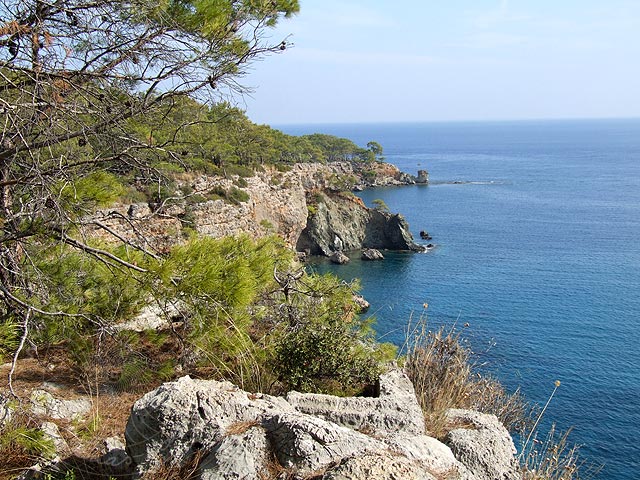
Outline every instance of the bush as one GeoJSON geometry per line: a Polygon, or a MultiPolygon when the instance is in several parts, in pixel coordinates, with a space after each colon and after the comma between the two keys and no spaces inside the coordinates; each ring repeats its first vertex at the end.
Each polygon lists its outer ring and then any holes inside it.
{"type": "Polygon", "coordinates": [[[363,320],[357,314],[358,309],[353,298],[354,286],[341,283],[336,277],[329,275],[319,276],[311,275],[304,278],[304,286],[307,290],[302,290],[289,302],[293,307],[288,310],[289,323],[277,346],[277,373],[285,388],[306,392],[310,391],[343,395],[358,393],[376,381],[386,364],[394,357],[395,349],[387,344],[379,344],[375,340],[370,320],[363,320]]]}

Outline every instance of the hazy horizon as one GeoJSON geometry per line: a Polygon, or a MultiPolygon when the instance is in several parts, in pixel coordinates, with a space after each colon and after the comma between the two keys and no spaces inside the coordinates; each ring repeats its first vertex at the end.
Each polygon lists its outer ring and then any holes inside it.
{"type": "Polygon", "coordinates": [[[549,122],[586,122],[609,121],[640,121],[640,115],[636,116],[622,117],[590,117],[526,118],[498,119],[467,119],[445,120],[415,120],[407,121],[403,120],[389,121],[382,120],[376,121],[360,121],[356,120],[352,121],[332,122],[317,122],[279,123],[274,123],[268,124],[273,128],[290,126],[337,125],[367,125],[365,124],[378,125],[419,124],[447,124],[452,123],[457,124],[492,123],[526,123],[549,122]]]}

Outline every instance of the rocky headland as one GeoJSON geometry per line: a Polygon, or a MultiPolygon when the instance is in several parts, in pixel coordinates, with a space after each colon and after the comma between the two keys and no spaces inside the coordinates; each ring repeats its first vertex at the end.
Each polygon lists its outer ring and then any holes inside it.
{"type": "Polygon", "coordinates": [[[365,165],[351,162],[335,162],[327,164],[304,163],[293,165],[287,172],[267,167],[251,176],[243,178],[233,174],[228,178],[203,174],[177,176],[173,190],[162,202],[122,204],[100,211],[94,223],[89,222],[94,235],[103,235],[106,240],[114,232],[119,236],[153,250],[163,252],[184,241],[190,231],[217,238],[245,233],[257,238],[273,234],[281,236],[289,246],[308,254],[329,256],[338,251],[345,252],[367,248],[421,251],[425,248],[415,242],[402,215],[369,208],[350,192],[369,187],[428,183],[428,174],[422,170],[417,177],[402,172],[393,165],[377,162],[365,165]],[[241,200],[230,201],[211,194],[233,190],[244,192],[241,200]]]}

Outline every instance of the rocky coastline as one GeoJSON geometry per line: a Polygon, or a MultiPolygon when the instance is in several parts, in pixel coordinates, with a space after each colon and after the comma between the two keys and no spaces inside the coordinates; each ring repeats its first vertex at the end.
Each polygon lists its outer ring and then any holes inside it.
{"type": "Polygon", "coordinates": [[[405,219],[400,215],[366,207],[352,192],[374,187],[429,184],[428,173],[422,169],[416,177],[403,172],[393,165],[379,162],[363,164],[347,162],[336,162],[325,164],[302,163],[294,165],[287,171],[266,168],[250,177],[243,178],[232,174],[228,178],[203,174],[177,177],[173,190],[164,201],[157,204],[138,203],[118,205],[99,211],[97,216],[87,223],[91,235],[102,236],[107,240],[110,232],[155,251],[164,252],[185,241],[189,231],[216,238],[232,235],[247,234],[255,238],[277,234],[291,247],[304,254],[330,256],[338,251],[347,252],[366,249],[424,251],[425,247],[415,242],[405,219]],[[242,190],[245,200],[232,202],[213,196],[211,192],[229,191],[233,189],[242,190]]]}

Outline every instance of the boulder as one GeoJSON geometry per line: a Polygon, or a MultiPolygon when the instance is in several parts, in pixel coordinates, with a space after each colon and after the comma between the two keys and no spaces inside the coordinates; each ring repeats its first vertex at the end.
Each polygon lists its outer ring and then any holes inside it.
{"type": "Polygon", "coordinates": [[[424,420],[409,378],[401,370],[392,370],[380,377],[376,397],[351,398],[289,392],[285,398],[245,392],[228,382],[197,380],[186,377],[165,384],[144,396],[134,404],[125,432],[127,456],[117,441],[112,446],[113,457],[132,462],[141,477],[159,466],[176,467],[187,464],[197,450],[201,455],[197,475],[204,480],[231,479],[260,480],[268,472],[286,471],[287,478],[319,478],[330,480],[358,478],[389,479],[514,480],[518,478],[513,443],[506,430],[494,416],[463,410],[449,410],[447,418],[455,428],[446,436],[446,444],[425,435],[424,420]]]}
{"type": "Polygon", "coordinates": [[[519,478],[517,462],[515,456],[516,450],[512,439],[508,432],[495,415],[485,414],[474,411],[456,409],[452,409],[447,412],[446,418],[450,424],[462,426],[449,431],[444,441],[450,448],[457,460],[466,466],[476,480],[515,480],[519,478]]]}
{"type": "Polygon", "coordinates": [[[370,261],[383,260],[384,258],[383,254],[378,250],[376,249],[370,248],[363,250],[362,255],[362,257],[361,255],[362,260],[370,261]]]}
{"type": "Polygon", "coordinates": [[[263,425],[267,431],[270,442],[281,465],[303,475],[319,470],[352,455],[360,455],[368,451],[379,451],[385,449],[385,445],[381,442],[364,434],[322,419],[313,416],[296,413],[286,413],[276,415],[265,421],[263,425]]]}
{"type": "Polygon", "coordinates": [[[332,263],[342,265],[347,263],[350,261],[349,257],[342,252],[341,251],[337,251],[335,252],[329,256],[329,259],[332,263]]]}
{"type": "Polygon", "coordinates": [[[30,398],[32,412],[36,415],[47,416],[54,419],[61,419],[71,421],[80,419],[89,413],[92,407],[91,401],[86,398],[64,400],[55,398],[52,394],[44,390],[37,389],[32,391],[30,398]]]}
{"type": "Polygon", "coordinates": [[[210,451],[226,436],[227,429],[243,422],[260,422],[271,412],[282,412],[293,411],[292,407],[282,398],[250,394],[227,382],[196,380],[186,376],[172,382],[166,383],[145,395],[134,404],[125,431],[127,451],[140,472],[148,470],[163,463],[169,465],[181,465],[197,450],[210,451]]]}
{"type": "Polygon", "coordinates": [[[439,478],[455,478],[472,480],[472,476],[465,466],[456,459],[449,447],[438,440],[432,437],[425,435],[408,435],[403,433],[384,439],[390,450],[415,462],[439,478]]]}
{"type": "Polygon", "coordinates": [[[126,451],[126,446],[122,439],[115,437],[108,437],[104,439],[104,454],[100,457],[99,462],[104,465],[108,465],[112,471],[117,471],[124,472],[130,468],[132,461],[126,451]]]}

